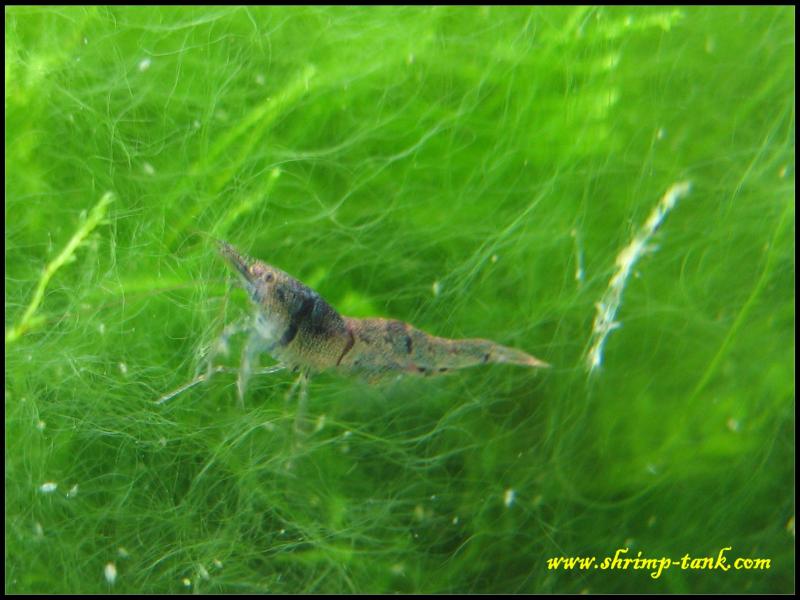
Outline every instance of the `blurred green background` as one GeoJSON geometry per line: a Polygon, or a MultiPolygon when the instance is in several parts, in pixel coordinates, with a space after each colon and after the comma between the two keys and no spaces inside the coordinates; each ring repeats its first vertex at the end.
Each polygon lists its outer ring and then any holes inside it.
{"type": "MultiPolygon", "coordinates": [[[[156,8],[5,8],[6,593],[450,592],[792,592],[794,588],[794,35],[795,8],[156,8]],[[292,433],[297,403],[284,401],[293,377],[281,373],[253,380],[244,411],[235,406],[235,375],[221,374],[160,406],[154,400],[191,380],[223,326],[249,313],[248,302],[204,234],[222,238],[308,282],[344,314],[390,316],[447,337],[486,337],[527,351],[555,365],[544,373],[498,364],[431,379],[409,379],[375,385],[324,374],[311,381],[307,417],[314,432],[301,439],[292,433]],[[687,179],[694,186],[665,219],[630,275],[600,369],[590,376],[585,364],[596,310],[622,253],[670,186],[687,179]],[[650,569],[548,569],[548,558],[608,556],[625,547],[630,558],[714,557],[728,546],[727,556],[770,559],[769,569],[670,569],[654,579],[650,569]]],[[[239,343],[222,363],[237,366],[239,343]]]]}

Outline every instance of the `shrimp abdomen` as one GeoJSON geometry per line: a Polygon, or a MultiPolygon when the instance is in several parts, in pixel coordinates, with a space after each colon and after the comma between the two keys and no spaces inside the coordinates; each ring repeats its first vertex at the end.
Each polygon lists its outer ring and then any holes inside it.
{"type": "Polygon", "coordinates": [[[546,363],[520,350],[503,346],[486,339],[451,339],[434,336],[401,321],[380,318],[358,319],[344,317],[353,337],[353,345],[337,364],[340,368],[373,376],[402,372],[423,375],[437,374],[487,363],[506,363],[532,367],[548,367],[546,363]]]}

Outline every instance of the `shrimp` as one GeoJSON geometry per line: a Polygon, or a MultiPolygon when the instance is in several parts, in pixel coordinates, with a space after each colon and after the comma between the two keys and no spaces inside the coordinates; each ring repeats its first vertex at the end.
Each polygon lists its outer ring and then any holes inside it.
{"type": "MultiPolygon", "coordinates": [[[[507,347],[486,339],[450,339],[431,335],[400,320],[379,318],[355,318],[342,316],[315,291],[285,272],[264,262],[242,254],[227,242],[215,240],[221,255],[238,274],[243,286],[256,309],[252,323],[242,327],[226,327],[217,345],[218,350],[227,354],[227,338],[239,331],[249,332],[237,374],[237,397],[239,405],[243,406],[247,383],[258,355],[268,353],[278,364],[258,371],[264,374],[286,369],[301,374],[287,395],[292,396],[299,383],[301,402],[304,398],[309,376],[327,370],[333,370],[346,375],[361,376],[372,382],[393,375],[431,376],[486,363],[505,363],[534,368],[548,368],[549,364],[518,349],[507,347]]],[[[156,403],[161,404],[199,383],[210,379],[214,373],[232,371],[224,366],[213,367],[209,358],[209,370],[187,384],[159,398],[156,403]]]]}
{"type": "Polygon", "coordinates": [[[278,268],[241,254],[227,242],[217,241],[220,254],[239,275],[243,285],[256,309],[254,321],[243,355],[239,381],[239,395],[242,402],[251,363],[259,353],[266,352],[285,368],[299,372],[306,377],[325,370],[333,370],[348,375],[365,376],[370,382],[395,373],[429,376],[486,363],[506,363],[536,368],[547,368],[548,364],[525,352],[484,339],[450,339],[434,336],[399,320],[379,318],[355,318],[342,316],[314,290],[278,268]]]}

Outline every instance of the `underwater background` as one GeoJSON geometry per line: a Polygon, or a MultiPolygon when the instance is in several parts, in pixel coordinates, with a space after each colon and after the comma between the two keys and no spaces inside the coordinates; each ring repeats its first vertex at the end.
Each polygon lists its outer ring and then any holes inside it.
{"type": "MultiPolygon", "coordinates": [[[[719,593],[794,592],[795,8],[206,7],[202,8],[5,8],[5,591],[9,593],[719,593]],[[155,401],[204,372],[210,349],[226,325],[252,312],[208,236],[227,241],[305,281],[345,315],[393,317],[445,337],[482,337],[525,350],[553,365],[547,371],[491,364],[443,376],[370,383],[323,372],[309,383],[306,436],[294,432],[298,402],[285,400],[294,376],[283,372],[252,379],[243,410],[236,405],[236,376],[227,371],[160,404],[155,401]]],[[[242,341],[235,338],[221,364],[236,368],[242,341]]]]}

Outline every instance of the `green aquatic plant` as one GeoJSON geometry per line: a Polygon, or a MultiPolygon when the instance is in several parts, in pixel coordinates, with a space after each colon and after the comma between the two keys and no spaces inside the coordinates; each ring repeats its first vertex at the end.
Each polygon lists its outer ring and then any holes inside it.
{"type": "MultiPolygon", "coordinates": [[[[197,7],[6,7],[6,361],[6,593],[242,593],[792,592],[794,585],[794,18],[792,8],[197,7]],[[239,340],[215,365],[215,376],[162,403],[157,400],[200,376],[225,326],[251,314],[247,296],[233,282],[209,237],[223,239],[299,278],[347,316],[396,318],[448,338],[481,337],[531,353],[554,366],[540,371],[493,364],[432,379],[398,378],[375,385],[323,373],[309,382],[305,436],[293,432],[299,404],[285,399],[294,377],[282,371],[251,378],[245,408],[236,405],[239,340]],[[726,570],[701,562],[725,550],[726,557],[761,561],[726,570]],[[660,571],[650,562],[601,564],[614,558],[695,560],[660,571]],[[560,561],[595,556],[598,566],[560,561]]],[[[271,368],[265,354],[254,367],[271,368]]]]}

